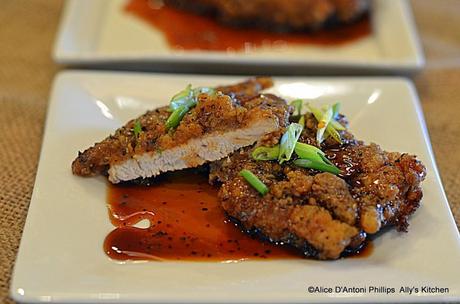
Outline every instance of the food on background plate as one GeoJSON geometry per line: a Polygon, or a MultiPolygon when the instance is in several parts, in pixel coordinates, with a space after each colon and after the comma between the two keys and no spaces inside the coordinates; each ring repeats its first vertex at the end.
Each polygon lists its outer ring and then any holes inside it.
{"type": "Polygon", "coordinates": [[[248,1],[242,0],[165,0],[164,3],[168,6],[185,10],[202,15],[211,16],[226,25],[241,27],[257,27],[265,30],[282,32],[295,31],[316,30],[321,28],[339,24],[344,24],[352,22],[363,16],[368,10],[369,4],[368,0],[255,0],[248,1]]]}
{"type": "Polygon", "coordinates": [[[295,0],[291,1],[269,0],[252,0],[248,1],[230,0],[221,1],[217,0],[158,1],[150,0],[129,0],[123,8],[125,12],[151,26],[157,32],[163,36],[165,41],[171,49],[181,51],[196,50],[252,53],[260,49],[269,49],[281,51],[286,48],[313,45],[331,47],[353,42],[366,37],[372,33],[372,28],[368,11],[368,0],[346,0],[342,1],[320,0],[295,0]]]}
{"type": "Polygon", "coordinates": [[[305,105],[302,100],[294,100],[289,105],[281,98],[271,94],[263,94],[262,90],[272,86],[271,78],[258,77],[235,85],[193,89],[190,85],[171,99],[170,106],[153,110],[128,123],[106,139],[80,154],[71,166],[74,174],[88,176],[107,173],[112,183],[154,177],[164,172],[199,167],[209,173],[209,182],[219,188],[218,198],[221,206],[231,220],[248,233],[270,242],[295,248],[305,256],[320,259],[333,259],[359,252],[371,238],[385,227],[395,226],[399,231],[407,231],[409,217],[419,206],[422,196],[421,184],[426,174],[426,169],[416,157],[407,153],[387,152],[374,143],[368,145],[356,139],[347,129],[348,123],[346,117],[340,113],[340,103],[317,108],[307,103],[307,112],[301,110],[305,105]]]}

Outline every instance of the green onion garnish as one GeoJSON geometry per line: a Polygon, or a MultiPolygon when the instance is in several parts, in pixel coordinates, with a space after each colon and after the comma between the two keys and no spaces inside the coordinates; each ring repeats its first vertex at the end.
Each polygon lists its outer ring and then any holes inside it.
{"type": "Polygon", "coordinates": [[[209,95],[215,94],[216,92],[217,91],[213,88],[209,87],[199,87],[194,89],[193,90],[193,95],[196,97],[198,97],[200,94],[205,93],[209,95]]]}
{"type": "Polygon", "coordinates": [[[190,103],[193,102],[193,95],[192,86],[190,83],[186,88],[172,97],[170,103],[170,110],[173,111],[177,109],[179,107],[183,105],[191,106],[190,103]]]}
{"type": "Polygon", "coordinates": [[[290,105],[294,107],[294,113],[298,112],[297,113],[297,115],[301,115],[302,108],[303,104],[303,100],[301,99],[296,99],[292,101],[291,100],[290,105]]]}
{"type": "Polygon", "coordinates": [[[184,105],[181,105],[183,106],[179,106],[176,110],[175,109],[172,113],[168,118],[165,125],[166,126],[166,130],[177,127],[182,119],[185,115],[190,109],[188,106],[184,105]]]}
{"type": "Polygon", "coordinates": [[[241,176],[254,188],[262,195],[265,195],[269,190],[267,186],[255,175],[250,171],[246,169],[244,169],[240,171],[240,176],[241,176]]]}
{"type": "Polygon", "coordinates": [[[302,125],[295,123],[291,123],[287,129],[287,130],[283,135],[280,141],[280,148],[279,153],[278,160],[280,164],[285,161],[289,161],[291,157],[294,150],[296,144],[300,136],[303,129],[302,125]]]}
{"type": "Polygon", "coordinates": [[[299,119],[298,124],[300,124],[304,129],[305,125],[305,117],[306,116],[302,115],[301,116],[299,119]]]}
{"type": "Polygon", "coordinates": [[[336,130],[331,124],[327,126],[326,130],[327,134],[333,137],[335,141],[336,141],[341,144],[342,142],[341,137],[337,130],[336,130]]]}
{"type": "Polygon", "coordinates": [[[339,114],[340,108],[340,103],[336,103],[332,106],[325,106],[324,112],[319,109],[312,106],[308,105],[309,110],[311,111],[318,122],[317,133],[317,140],[318,144],[325,140],[329,135],[333,137],[337,142],[342,143],[340,135],[338,132],[346,129],[343,126],[335,120],[339,114]]]}
{"type": "Polygon", "coordinates": [[[332,105],[333,115],[333,119],[337,119],[337,117],[340,111],[341,105],[340,103],[334,103],[336,104],[332,105]]]}
{"type": "Polygon", "coordinates": [[[200,87],[193,89],[190,83],[186,88],[177,94],[173,96],[170,102],[170,109],[172,112],[166,123],[166,129],[168,130],[177,126],[188,111],[195,106],[196,106],[198,97],[201,93],[213,94],[216,92],[215,89],[206,87],[200,87]]]}
{"type": "Polygon", "coordinates": [[[339,131],[345,130],[346,128],[338,122],[335,120],[331,120],[329,125],[328,126],[327,130],[328,132],[328,128],[331,127],[336,130],[339,131]]]}
{"type": "Polygon", "coordinates": [[[280,150],[279,145],[278,145],[271,147],[267,147],[261,146],[256,148],[251,154],[252,158],[259,161],[275,160],[278,159],[279,153],[280,150]]]}
{"type": "Polygon", "coordinates": [[[142,132],[142,128],[141,124],[139,120],[136,120],[133,127],[133,132],[135,137],[138,138],[141,132],[142,132]]]}
{"type": "Polygon", "coordinates": [[[324,152],[322,151],[318,148],[314,146],[303,143],[297,143],[295,147],[295,151],[298,156],[303,159],[315,160],[320,162],[323,161],[320,155],[324,155],[324,152]]]}
{"type": "Polygon", "coordinates": [[[324,140],[324,132],[325,132],[328,125],[332,118],[333,112],[332,107],[328,106],[323,114],[321,118],[318,122],[317,129],[317,134],[316,139],[319,144],[324,140]]]}
{"type": "Polygon", "coordinates": [[[294,161],[295,165],[302,167],[315,169],[320,171],[329,172],[334,174],[338,174],[341,172],[340,169],[335,166],[330,160],[326,158],[325,153],[316,147],[314,146],[302,143],[297,143],[295,149],[296,154],[301,158],[294,161]]]}
{"type": "Polygon", "coordinates": [[[327,164],[323,162],[315,161],[317,160],[302,159],[298,159],[293,162],[296,166],[314,169],[325,172],[329,172],[337,175],[341,172],[340,169],[332,165],[327,164]]]}
{"type": "MultiPolygon", "coordinates": [[[[338,116],[340,111],[341,105],[340,103],[336,103],[332,106],[333,112],[333,118],[330,122],[330,126],[337,131],[345,130],[345,127],[335,120],[339,117],[338,116]]],[[[334,135],[330,134],[334,137],[335,139],[334,135]]]]}

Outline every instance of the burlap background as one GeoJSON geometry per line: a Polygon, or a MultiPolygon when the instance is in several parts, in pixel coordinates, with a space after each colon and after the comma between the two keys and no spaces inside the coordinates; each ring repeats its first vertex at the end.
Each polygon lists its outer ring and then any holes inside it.
{"type": "MultiPolygon", "coordinates": [[[[13,303],[7,296],[11,273],[19,243],[33,187],[41,141],[48,95],[52,79],[58,68],[50,59],[51,49],[58,23],[62,2],[57,0],[1,0],[0,5],[0,302],[5,303],[13,303]]],[[[413,0],[413,7],[428,62],[425,70],[414,78],[421,98],[434,150],[448,198],[457,222],[460,223],[460,121],[459,117],[460,107],[460,1],[454,0],[433,1],[429,0],[413,0]]]]}

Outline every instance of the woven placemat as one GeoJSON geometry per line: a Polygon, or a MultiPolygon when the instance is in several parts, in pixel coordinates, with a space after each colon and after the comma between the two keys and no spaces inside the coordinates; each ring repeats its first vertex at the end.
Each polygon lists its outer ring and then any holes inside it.
{"type": "MultiPolygon", "coordinates": [[[[59,0],[33,0],[29,1],[3,0],[0,5],[0,179],[0,303],[14,303],[8,296],[8,291],[12,269],[16,255],[32,191],[40,149],[48,96],[52,79],[58,68],[52,61],[50,56],[62,4],[59,0]]],[[[415,0],[413,4],[417,22],[428,61],[427,68],[414,79],[421,98],[432,143],[448,198],[457,222],[460,223],[460,154],[454,151],[460,151],[460,121],[457,117],[460,107],[459,97],[460,69],[460,36],[458,35],[460,2],[455,0],[431,1],[415,0]]]]}
{"type": "Polygon", "coordinates": [[[51,83],[57,68],[50,58],[51,48],[60,14],[61,1],[52,0],[30,1],[5,0],[0,2],[0,159],[0,303],[14,303],[8,297],[8,292],[11,274],[23,228],[33,187],[40,149],[48,96],[51,83]]]}

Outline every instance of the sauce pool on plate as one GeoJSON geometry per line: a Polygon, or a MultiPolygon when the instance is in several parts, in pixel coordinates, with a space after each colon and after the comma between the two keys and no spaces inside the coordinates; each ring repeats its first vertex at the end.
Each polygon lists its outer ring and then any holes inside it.
{"type": "Polygon", "coordinates": [[[158,4],[154,1],[148,0],[130,0],[124,8],[126,12],[142,20],[164,34],[166,40],[172,49],[220,51],[249,51],[255,48],[280,48],[291,45],[304,45],[309,44],[325,46],[332,46],[341,45],[368,36],[371,32],[371,27],[368,15],[352,24],[345,25],[310,33],[276,33],[255,29],[240,29],[222,25],[211,18],[197,15],[158,4]]]}
{"type": "Polygon", "coordinates": [[[116,228],[106,237],[104,244],[104,251],[112,258],[118,260],[182,260],[221,261],[255,259],[276,259],[298,258],[302,256],[290,248],[259,241],[244,233],[233,223],[228,220],[218,202],[217,189],[208,184],[206,176],[188,171],[177,173],[169,173],[149,186],[128,185],[109,185],[108,192],[108,203],[110,219],[116,228]],[[149,228],[138,228],[133,225],[142,220],[147,220],[151,223],[149,228]]]}

